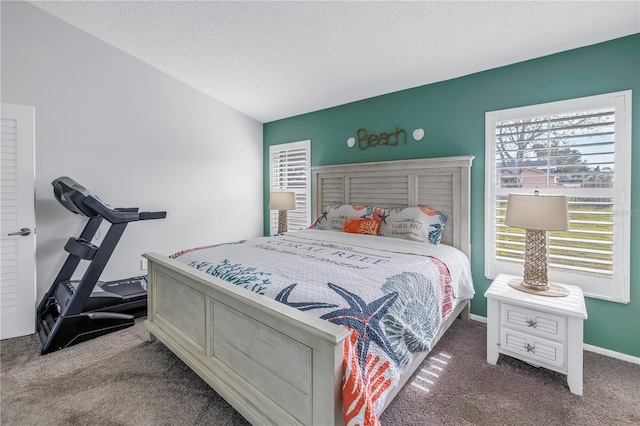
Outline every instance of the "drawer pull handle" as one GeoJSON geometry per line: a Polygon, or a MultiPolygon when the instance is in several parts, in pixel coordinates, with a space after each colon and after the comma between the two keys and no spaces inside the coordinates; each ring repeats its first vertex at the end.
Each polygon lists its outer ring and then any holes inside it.
{"type": "Polygon", "coordinates": [[[530,319],[526,321],[528,322],[527,323],[528,327],[531,327],[536,328],[537,324],[538,323],[534,320],[530,319]]]}
{"type": "Polygon", "coordinates": [[[535,353],[535,346],[531,346],[531,345],[527,343],[525,346],[525,348],[527,352],[531,352],[535,353]]]}

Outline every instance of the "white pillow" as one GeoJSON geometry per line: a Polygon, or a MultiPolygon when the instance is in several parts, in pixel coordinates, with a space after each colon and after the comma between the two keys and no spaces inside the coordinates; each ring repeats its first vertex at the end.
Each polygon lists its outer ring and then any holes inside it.
{"type": "Polygon", "coordinates": [[[434,245],[439,244],[441,240],[443,231],[448,218],[449,217],[437,211],[423,206],[420,207],[393,208],[385,210],[379,233],[380,236],[416,241],[427,242],[434,245]]]}

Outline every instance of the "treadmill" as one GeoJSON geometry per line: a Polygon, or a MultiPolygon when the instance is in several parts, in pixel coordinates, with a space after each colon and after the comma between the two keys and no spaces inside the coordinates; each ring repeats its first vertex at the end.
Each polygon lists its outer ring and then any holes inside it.
{"type": "Polygon", "coordinates": [[[108,282],[98,281],[127,225],[131,222],[166,218],[166,212],[139,212],[139,208],[112,208],[70,177],[59,177],[52,182],[55,198],[66,208],[73,213],[87,217],[88,221],[79,237],[70,237],[63,249],[69,254],[53,283],[37,308],[36,327],[43,346],[40,353],[44,354],[134,325],[135,318],[146,314],[147,296],[146,291],[147,285],[146,276],[142,276],[108,282]],[[96,246],[91,242],[104,219],[111,224],[100,246],[96,246]],[[72,276],[82,260],[90,262],[81,279],[73,281],[72,276]]]}

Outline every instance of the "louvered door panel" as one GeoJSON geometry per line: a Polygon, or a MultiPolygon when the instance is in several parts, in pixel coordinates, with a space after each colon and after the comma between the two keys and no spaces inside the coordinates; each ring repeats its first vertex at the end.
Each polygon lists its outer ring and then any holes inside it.
{"type": "Polygon", "coordinates": [[[1,112],[0,161],[1,170],[0,179],[0,338],[5,339],[35,333],[35,306],[36,302],[35,261],[34,162],[34,108],[29,106],[2,104],[1,112]],[[23,235],[18,235],[23,227],[30,230],[23,235]]]}
{"type": "MultiPolygon", "coordinates": [[[[17,121],[13,119],[1,119],[0,163],[2,170],[0,175],[1,199],[0,220],[2,224],[2,229],[18,229],[17,214],[17,121]]],[[[7,238],[2,234],[0,253],[0,308],[5,315],[17,312],[19,307],[18,288],[18,254],[16,238],[7,238]]]]}

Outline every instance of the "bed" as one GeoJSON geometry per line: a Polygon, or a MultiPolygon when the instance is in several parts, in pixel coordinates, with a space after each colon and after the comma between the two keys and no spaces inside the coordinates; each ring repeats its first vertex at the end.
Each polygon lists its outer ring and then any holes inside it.
{"type": "MultiPolygon", "coordinates": [[[[295,300],[293,287],[274,288],[275,300],[259,293],[267,293],[265,281],[253,280],[250,291],[224,279],[226,272],[211,274],[212,264],[203,257],[209,248],[218,251],[217,247],[184,250],[169,257],[153,253],[143,254],[149,260],[148,315],[145,325],[151,340],[158,339],[179,357],[249,421],[253,424],[295,424],[330,425],[351,423],[343,408],[343,374],[350,366],[344,362],[348,346],[356,344],[352,333],[337,322],[331,322],[312,314],[308,310],[336,310],[339,303],[301,307],[295,300]]],[[[470,255],[469,206],[471,156],[452,157],[313,167],[312,178],[314,217],[321,218],[329,205],[375,206],[384,209],[412,206],[426,206],[448,217],[439,246],[453,246],[468,259],[470,255]]],[[[355,246],[359,255],[354,260],[376,263],[376,256],[387,258],[390,249],[377,247],[381,239],[393,241],[396,247],[418,246],[395,238],[375,237],[311,229],[300,232],[224,245],[236,253],[241,246],[249,244],[267,254],[282,257],[301,254],[291,253],[292,248],[322,251],[326,248],[339,249],[355,246]],[[376,247],[365,247],[365,240],[376,247]]],[[[408,359],[395,383],[375,405],[375,416],[382,412],[428,354],[427,349],[408,359]]],[[[430,340],[429,347],[433,347],[457,317],[468,319],[471,293],[460,290],[464,297],[457,297],[430,340]]],[[[417,256],[416,248],[402,248],[398,259],[417,256]]],[[[212,266],[238,266],[225,258],[212,266]]],[[[330,289],[343,295],[350,294],[335,284],[330,289]]],[[[449,256],[438,251],[434,258],[449,256]]],[[[333,277],[324,279],[325,285],[337,278],[333,277]]],[[[341,255],[340,263],[349,264],[341,255]]],[[[309,258],[317,262],[318,258],[315,254],[309,258]]]]}

